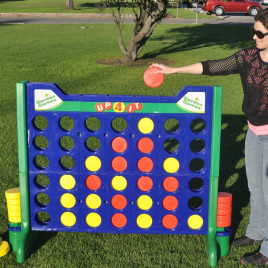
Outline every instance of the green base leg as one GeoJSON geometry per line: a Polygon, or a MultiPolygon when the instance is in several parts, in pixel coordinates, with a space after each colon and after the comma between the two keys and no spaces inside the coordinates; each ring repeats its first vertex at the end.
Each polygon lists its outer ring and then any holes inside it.
{"type": "Polygon", "coordinates": [[[9,241],[12,247],[12,250],[15,252],[17,252],[19,243],[20,242],[21,232],[22,231],[9,231],[9,241]]]}
{"type": "Polygon", "coordinates": [[[217,265],[218,258],[217,251],[217,247],[216,238],[212,239],[209,239],[207,236],[207,242],[208,258],[209,266],[212,267],[216,267],[217,265]]]}
{"type": "Polygon", "coordinates": [[[208,233],[206,241],[208,258],[209,263],[210,267],[216,267],[217,265],[218,254],[216,238],[216,233],[217,207],[218,187],[218,177],[210,177],[210,199],[209,216],[208,223],[209,221],[208,228],[208,233]]]}
{"type": "Polygon", "coordinates": [[[25,232],[21,234],[20,240],[18,244],[17,251],[17,263],[23,263],[25,260],[29,255],[37,238],[38,238],[39,232],[30,231],[26,233],[25,232]]]}

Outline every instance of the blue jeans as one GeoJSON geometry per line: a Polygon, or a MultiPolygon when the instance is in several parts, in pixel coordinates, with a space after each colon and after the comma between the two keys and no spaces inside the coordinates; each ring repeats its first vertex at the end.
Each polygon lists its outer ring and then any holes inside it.
{"type": "Polygon", "coordinates": [[[248,186],[250,193],[250,201],[251,207],[250,218],[246,233],[247,237],[257,240],[263,240],[261,247],[260,252],[268,258],[268,135],[260,136],[255,135],[249,128],[247,134],[245,144],[245,159],[246,171],[248,182],[248,186]]]}

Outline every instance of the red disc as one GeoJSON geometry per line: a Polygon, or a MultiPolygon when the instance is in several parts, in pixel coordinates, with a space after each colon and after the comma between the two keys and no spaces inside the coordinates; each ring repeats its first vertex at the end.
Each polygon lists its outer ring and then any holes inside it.
{"type": "Polygon", "coordinates": [[[178,201],[176,197],[172,196],[166,196],[163,200],[162,204],[165,209],[169,211],[171,211],[175,210],[178,206],[178,201]]]}
{"type": "Polygon", "coordinates": [[[127,219],[125,215],[121,213],[117,213],[113,215],[111,219],[112,225],[117,228],[123,228],[127,223],[127,219]]]}
{"type": "Polygon", "coordinates": [[[101,184],[101,179],[96,175],[91,175],[87,177],[86,181],[86,185],[88,189],[93,190],[98,190],[100,188],[101,184]]]}
{"type": "Polygon", "coordinates": [[[164,74],[160,73],[156,73],[159,69],[155,67],[149,67],[145,72],[143,78],[146,85],[153,88],[159,87],[163,82],[164,80],[164,74]]]}
{"type": "Polygon", "coordinates": [[[232,207],[232,203],[222,203],[224,204],[218,203],[217,206],[217,210],[227,209],[231,209],[232,207]]]}
{"type": "Polygon", "coordinates": [[[139,178],[137,182],[137,186],[139,190],[143,191],[147,191],[151,190],[153,186],[153,182],[151,178],[147,176],[143,176],[139,178]]]}
{"type": "Polygon", "coordinates": [[[138,146],[139,151],[143,153],[149,153],[153,150],[154,146],[154,144],[152,140],[149,138],[145,137],[141,139],[140,139],[137,146],[138,146]]]}
{"type": "Polygon", "coordinates": [[[232,201],[232,194],[225,192],[219,192],[218,195],[218,203],[224,204],[225,203],[231,203],[232,201]]]}
{"type": "Polygon", "coordinates": [[[231,208],[229,209],[218,209],[217,212],[218,217],[219,216],[223,216],[230,215],[232,211],[231,208]]]}
{"type": "Polygon", "coordinates": [[[229,218],[231,221],[231,214],[227,214],[229,215],[217,215],[217,221],[221,222],[225,221],[229,221],[229,218]]]}
{"type": "Polygon", "coordinates": [[[177,226],[178,222],[178,221],[177,217],[171,214],[167,214],[169,215],[165,215],[162,220],[162,225],[167,229],[173,229],[177,226]]]}
{"type": "Polygon", "coordinates": [[[127,167],[127,163],[126,159],[120,156],[119,156],[117,157],[116,157],[113,159],[111,164],[113,169],[118,172],[123,172],[127,167]]]}
{"type": "Polygon", "coordinates": [[[171,192],[173,192],[177,190],[179,186],[179,184],[178,180],[174,177],[168,177],[164,179],[163,183],[163,187],[166,191],[171,192]]]}
{"type": "Polygon", "coordinates": [[[229,227],[231,224],[231,215],[227,216],[217,216],[217,222],[216,226],[219,227],[229,227]]]}
{"type": "Polygon", "coordinates": [[[150,158],[146,157],[143,157],[139,159],[138,164],[138,169],[142,172],[150,172],[153,168],[153,162],[150,158]]]}
{"type": "Polygon", "coordinates": [[[124,152],[127,148],[127,142],[124,138],[120,137],[115,137],[117,138],[114,138],[111,144],[112,148],[115,152],[120,153],[124,152]]]}
{"type": "Polygon", "coordinates": [[[125,208],[127,204],[127,200],[123,195],[119,194],[114,196],[113,196],[111,200],[111,204],[113,207],[114,208],[120,210],[125,208]]]}

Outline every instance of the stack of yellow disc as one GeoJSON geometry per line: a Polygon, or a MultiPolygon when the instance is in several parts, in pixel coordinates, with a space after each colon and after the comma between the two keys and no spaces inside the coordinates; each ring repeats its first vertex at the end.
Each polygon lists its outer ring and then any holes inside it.
{"type": "Polygon", "coordinates": [[[9,222],[14,223],[20,223],[21,221],[21,212],[20,197],[20,193],[19,188],[14,188],[7,190],[5,193],[6,199],[7,201],[8,217],[9,222]]]}
{"type": "Polygon", "coordinates": [[[9,244],[5,241],[2,241],[2,239],[0,236],[0,257],[3,257],[4,256],[9,252],[10,248],[9,244]]]}

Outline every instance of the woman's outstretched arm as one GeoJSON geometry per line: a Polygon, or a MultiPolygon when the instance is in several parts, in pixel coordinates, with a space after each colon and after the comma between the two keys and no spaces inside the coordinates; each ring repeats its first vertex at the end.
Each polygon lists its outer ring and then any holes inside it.
{"type": "Polygon", "coordinates": [[[203,72],[203,65],[200,63],[196,63],[191,65],[180,67],[174,68],[166,66],[167,65],[159,64],[153,64],[149,67],[155,67],[159,68],[159,72],[158,70],[157,73],[170,74],[180,73],[197,74],[202,74],[203,72]]]}

